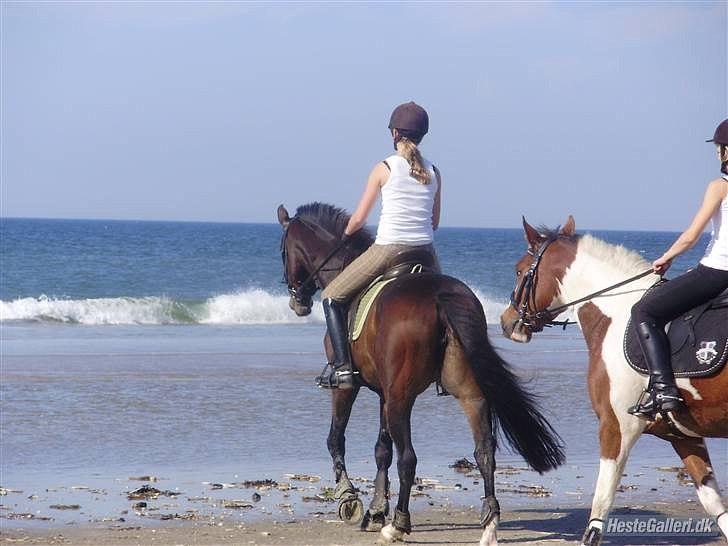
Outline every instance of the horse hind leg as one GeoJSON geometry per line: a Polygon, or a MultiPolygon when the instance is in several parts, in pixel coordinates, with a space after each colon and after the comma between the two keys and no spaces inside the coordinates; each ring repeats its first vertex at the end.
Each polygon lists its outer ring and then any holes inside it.
{"type": "Polygon", "coordinates": [[[409,510],[409,500],[412,486],[414,482],[417,459],[411,440],[411,425],[410,421],[413,401],[400,405],[395,405],[388,402],[385,406],[385,412],[388,430],[397,450],[398,457],[397,466],[400,485],[398,500],[394,516],[391,523],[382,528],[379,544],[387,544],[397,541],[403,540],[404,535],[411,533],[411,524],[409,510]]]}
{"type": "Polygon", "coordinates": [[[722,501],[719,487],[713,472],[709,455],[703,438],[672,440],[673,447],[682,460],[688,472],[693,479],[698,497],[705,511],[711,516],[716,518],[717,524],[724,536],[728,539],[728,513],[722,501]]]}
{"type": "Polygon", "coordinates": [[[482,506],[480,523],[483,530],[479,546],[495,546],[497,542],[497,529],[500,517],[500,507],[495,495],[495,481],[494,477],[495,465],[495,448],[489,407],[486,400],[482,398],[465,398],[459,400],[470,424],[475,444],[474,456],[483,479],[484,489],[484,497],[482,506]]]}

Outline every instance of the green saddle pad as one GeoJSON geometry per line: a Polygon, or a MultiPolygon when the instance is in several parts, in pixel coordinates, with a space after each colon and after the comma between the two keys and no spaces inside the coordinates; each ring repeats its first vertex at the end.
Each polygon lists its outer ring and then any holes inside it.
{"type": "Polygon", "coordinates": [[[352,327],[350,329],[351,333],[350,337],[352,341],[356,341],[361,334],[367,316],[372,305],[376,298],[384,287],[396,278],[383,279],[381,275],[372,282],[362,295],[359,301],[356,309],[352,327]]]}

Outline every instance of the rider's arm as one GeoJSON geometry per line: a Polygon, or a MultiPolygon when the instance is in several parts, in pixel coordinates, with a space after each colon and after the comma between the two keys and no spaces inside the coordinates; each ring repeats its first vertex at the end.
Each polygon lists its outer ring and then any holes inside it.
{"type": "Polygon", "coordinates": [[[437,230],[439,226],[440,218],[441,202],[442,180],[441,174],[438,168],[433,165],[433,168],[436,176],[436,180],[438,185],[434,199],[432,215],[432,226],[433,230],[437,230]]]}
{"type": "Polygon", "coordinates": [[[722,179],[717,179],[709,183],[704,196],[703,203],[694,217],[689,227],[685,230],[665,253],[659,258],[653,262],[653,269],[655,273],[662,274],[669,268],[673,259],[693,247],[699,239],[709,221],[728,192],[728,184],[722,179]]]}
{"type": "Polygon", "coordinates": [[[372,170],[369,176],[366,186],[355,211],[351,216],[346,228],[344,234],[348,236],[354,233],[363,227],[371,210],[376,202],[380,188],[385,183],[389,176],[389,171],[387,167],[383,162],[379,162],[372,170]]]}

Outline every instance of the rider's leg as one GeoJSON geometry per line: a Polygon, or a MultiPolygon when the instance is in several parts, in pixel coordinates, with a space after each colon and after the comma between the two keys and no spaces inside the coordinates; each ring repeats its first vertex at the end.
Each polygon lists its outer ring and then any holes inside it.
{"type": "Polygon", "coordinates": [[[322,301],[330,339],[335,354],[330,372],[317,378],[318,386],[326,388],[352,388],[354,372],[349,347],[347,302],[369,285],[373,280],[384,272],[393,256],[405,247],[401,245],[380,245],[374,244],[350,264],[326,286],[322,293],[322,301]]]}
{"type": "Polygon", "coordinates": [[[334,354],[331,375],[327,378],[322,380],[328,382],[328,386],[334,388],[351,389],[354,383],[349,344],[347,322],[348,316],[346,304],[326,297],[322,302],[328,331],[334,354]]]}
{"type": "Polygon", "coordinates": [[[652,322],[641,322],[636,325],[639,343],[645,357],[650,373],[648,389],[650,394],[642,403],[629,408],[628,413],[639,416],[654,416],[659,410],[670,411],[675,411],[682,407],[684,401],[676,385],[674,376],[670,361],[670,352],[668,340],[663,328],[652,322]]]}
{"type": "Polygon", "coordinates": [[[697,267],[678,277],[654,288],[632,307],[632,320],[638,330],[638,337],[650,370],[649,395],[646,400],[630,408],[629,412],[638,416],[651,417],[660,410],[673,411],[682,405],[683,401],[675,384],[671,367],[669,346],[664,330],[665,324],[693,308],[715,297],[728,287],[728,272],[699,265],[697,267]]]}

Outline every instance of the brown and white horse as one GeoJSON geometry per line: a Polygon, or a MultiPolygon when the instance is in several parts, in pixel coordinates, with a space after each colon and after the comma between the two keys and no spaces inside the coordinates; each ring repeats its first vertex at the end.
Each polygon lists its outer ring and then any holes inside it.
{"type": "MultiPolygon", "coordinates": [[[[681,434],[676,434],[662,417],[651,423],[627,413],[627,408],[635,402],[647,384],[647,377],[639,374],[629,366],[623,353],[623,338],[632,306],[659,277],[651,274],[622,287],[574,305],[574,312],[586,341],[589,355],[588,384],[590,399],[599,421],[600,467],[589,520],[582,543],[592,546],[601,542],[605,520],[613,503],[614,495],[631,449],[641,434],[649,433],[671,442],[694,481],[699,499],[708,514],[716,518],[722,533],[728,538],[728,514],[722,500],[704,440],[705,437],[728,437],[728,366],[712,377],[676,379],[689,411],[670,416],[681,434]]],[[[588,235],[576,236],[574,219],[571,215],[561,230],[536,230],[523,220],[528,249],[516,266],[516,283],[511,304],[501,316],[501,326],[506,337],[518,342],[530,342],[532,333],[541,331],[554,315],[544,310],[574,301],[650,269],[651,265],[637,253],[588,235]]]]}

